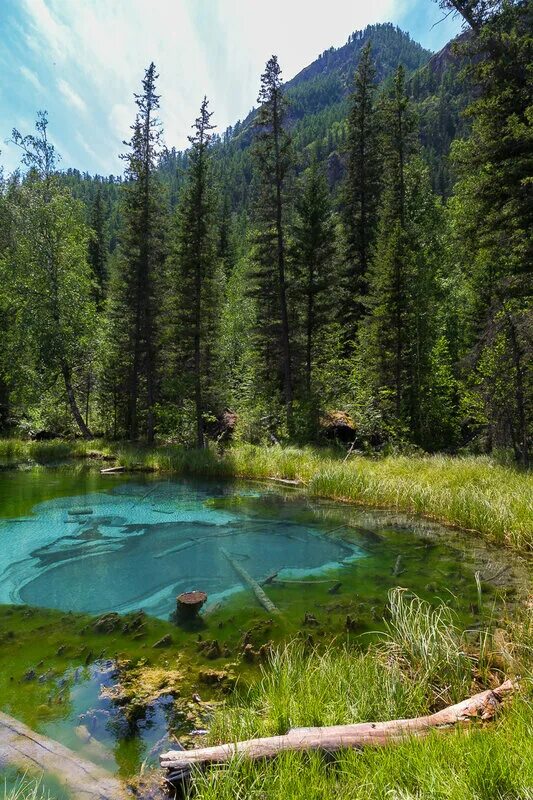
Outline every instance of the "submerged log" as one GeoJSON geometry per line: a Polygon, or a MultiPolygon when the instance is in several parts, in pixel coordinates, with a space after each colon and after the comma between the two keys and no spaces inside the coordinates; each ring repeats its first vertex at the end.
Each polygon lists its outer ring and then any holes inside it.
{"type": "Polygon", "coordinates": [[[433,714],[416,718],[325,727],[294,728],[285,735],[261,738],[187,751],[170,751],[160,755],[160,766],[179,772],[183,777],[194,767],[227,762],[235,756],[243,756],[253,760],[273,757],[284,751],[296,751],[319,750],[331,752],[346,748],[362,748],[366,746],[382,746],[401,741],[410,736],[421,736],[433,729],[440,729],[461,723],[466,723],[473,719],[489,720],[495,715],[503,698],[514,690],[512,681],[507,681],[498,688],[482,692],[433,714]]]}
{"type": "Polygon", "coordinates": [[[224,548],[220,548],[221,552],[239,575],[245,584],[251,588],[260,604],[270,613],[278,614],[279,610],[271,600],[269,599],[264,591],[255,579],[248,573],[246,569],[233,558],[224,548]]]}
{"type": "Polygon", "coordinates": [[[7,766],[32,773],[36,771],[51,775],[57,778],[73,800],[125,800],[132,797],[120,781],[105,770],[97,766],[61,744],[45,736],[38,734],[22,723],[0,711],[0,769],[7,766]]]}

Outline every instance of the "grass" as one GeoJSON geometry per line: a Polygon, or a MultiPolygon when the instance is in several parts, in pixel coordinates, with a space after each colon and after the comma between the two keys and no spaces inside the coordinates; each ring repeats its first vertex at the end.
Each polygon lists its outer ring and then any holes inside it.
{"type": "Polygon", "coordinates": [[[331,762],[315,752],[303,755],[288,753],[262,765],[236,760],[226,767],[197,775],[195,782],[197,800],[323,800],[328,797],[337,800],[523,800],[533,799],[533,707],[529,701],[516,700],[513,705],[495,724],[467,732],[436,733],[423,739],[411,740],[400,745],[361,752],[343,751],[331,762]]]}
{"type": "Polygon", "coordinates": [[[2,796],[3,800],[52,800],[50,793],[43,787],[40,780],[29,778],[25,775],[20,776],[15,776],[13,780],[4,779],[3,784],[0,788],[3,792],[2,796]]]}
{"type": "Polygon", "coordinates": [[[346,461],[338,451],[290,447],[262,447],[242,444],[233,446],[220,455],[210,449],[200,451],[174,446],[145,447],[122,443],[72,441],[28,442],[0,439],[0,459],[15,461],[32,460],[38,463],[48,463],[71,457],[79,458],[98,454],[116,457],[117,463],[129,469],[143,469],[191,476],[262,479],[273,477],[303,481],[310,495],[376,507],[383,507],[419,515],[478,533],[494,543],[502,544],[522,552],[533,552],[533,476],[529,473],[496,463],[488,457],[414,456],[393,456],[377,459],[355,456],[346,461]]]}
{"type": "MultiPolygon", "coordinates": [[[[249,737],[282,733],[292,727],[326,725],[422,715],[477,690],[473,683],[474,659],[463,651],[461,635],[445,609],[431,609],[416,597],[407,598],[401,590],[391,593],[391,615],[387,637],[364,652],[345,649],[307,654],[302,645],[294,643],[276,651],[259,684],[216,714],[210,731],[210,742],[231,741],[249,737]]],[[[195,799],[200,800],[286,800],[321,800],[328,796],[346,800],[533,800],[533,706],[529,682],[523,679],[524,693],[516,697],[495,723],[438,733],[389,747],[338,753],[334,760],[317,753],[286,753],[268,763],[235,759],[225,766],[195,775],[195,799]]]]}

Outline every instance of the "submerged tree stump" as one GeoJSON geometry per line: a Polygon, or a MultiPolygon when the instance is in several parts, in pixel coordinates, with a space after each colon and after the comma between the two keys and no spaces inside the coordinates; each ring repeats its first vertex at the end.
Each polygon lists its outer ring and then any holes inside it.
{"type": "Polygon", "coordinates": [[[179,594],[176,599],[176,617],[178,621],[189,622],[197,618],[201,609],[207,600],[207,595],[204,591],[197,590],[179,594]]]}

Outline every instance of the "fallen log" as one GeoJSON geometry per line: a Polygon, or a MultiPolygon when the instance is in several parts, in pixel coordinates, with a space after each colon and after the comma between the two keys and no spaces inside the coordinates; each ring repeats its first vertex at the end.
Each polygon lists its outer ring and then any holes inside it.
{"type": "Polygon", "coordinates": [[[285,485],[292,486],[300,486],[305,485],[303,481],[299,479],[288,479],[272,476],[268,476],[267,480],[285,485]]]}
{"type": "Polygon", "coordinates": [[[248,573],[246,569],[233,558],[224,548],[220,548],[221,552],[229,562],[234,569],[239,575],[245,584],[251,588],[260,604],[270,613],[278,614],[279,610],[271,600],[269,599],[264,591],[255,579],[248,573]]]}
{"type": "Polygon", "coordinates": [[[105,468],[100,469],[100,474],[113,474],[122,473],[126,470],[125,466],[115,466],[111,467],[105,468]]]}
{"type": "Polygon", "coordinates": [[[0,711],[0,769],[5,766],[13,767],[21,771],[38,772],[53,775],[68,792],[71,800],[125,800],[132,795],[125,789],[121,781],[102,768],[97,766],[61,744],[45,736],[38,734],[22,723],[0,711]]]}
{"type": "Polygon", "coordinates": [[[466,723],[473,719],[489,720],[495,715],[504,697],[514,690],[512,681],[506,681],[498,688],[482,692],[433,714],[416,718],[323,727],[297,728],[291,730],[285,735],[261,738],[187,751],[170,751],[160,755],[160,765],[184,777],[195,767],[227,762],[235,756],[241,756],[254,760],[273,757],[282,752],[316,750],[331,752],[346,748],[362,748],[366,746],[383,746],[400,741],[410,736],[421,736],[433,729],[440,729],[461,723],[466,723]]]}

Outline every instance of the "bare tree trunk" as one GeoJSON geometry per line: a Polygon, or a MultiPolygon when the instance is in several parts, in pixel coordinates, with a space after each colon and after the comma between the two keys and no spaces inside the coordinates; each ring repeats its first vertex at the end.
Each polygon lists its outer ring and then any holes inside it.
{"type": "Polygon", "coordinates": [[[64,359],[61,366],[69,406],[73,416],[82,434],[85,439],[92,439],[93,435],[84,420],[77,403],[72,384],[70,367],[64,359]]]}

